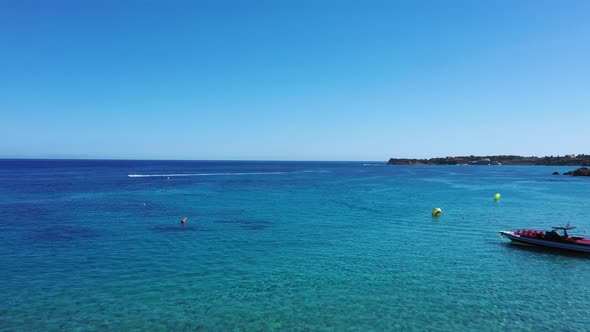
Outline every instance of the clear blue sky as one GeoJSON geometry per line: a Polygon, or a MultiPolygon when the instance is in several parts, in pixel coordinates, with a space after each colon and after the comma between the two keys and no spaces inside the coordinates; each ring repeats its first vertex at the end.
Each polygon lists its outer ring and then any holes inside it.
{"type": "Polygon", "coordinates": [[[386,160],[390,157],[423,157],[496,154],[551,155],[589,152],[587,142],[590,113],[590,1],[451,1],[300,1],[40,1],[0,0],[0,157],[76,157],[93,158],[321,160],[386,160]]]}

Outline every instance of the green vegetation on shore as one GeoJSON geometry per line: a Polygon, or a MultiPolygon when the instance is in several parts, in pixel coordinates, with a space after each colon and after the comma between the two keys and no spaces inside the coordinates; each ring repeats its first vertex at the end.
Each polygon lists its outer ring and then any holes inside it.
{"type": "Polygon", "coordinates": [[[464,156],[423,159],[404,159],[392,158],[388,160],[388,165],[455,165],[459,164],[476,165],[536,165],[559,166],[590,166],[590,155],[581,154],[579,155],[553,156],[537,157],[535,156],[527,157],[512,155],[480,156],[464,156]]]}

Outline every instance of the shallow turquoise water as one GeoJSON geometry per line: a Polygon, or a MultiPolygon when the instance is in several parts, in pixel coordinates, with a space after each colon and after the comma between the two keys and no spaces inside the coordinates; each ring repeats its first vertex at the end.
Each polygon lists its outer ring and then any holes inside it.
{"type": "Polygon", "coordinates": [[[589,209],[590,179],[550,175],[554,170],[563,171],[574,169],[536,166],[372,166],[361,163],[66,161],[4,161],[0,161],[0,292],[0,330],[210,330],[214,331],[295,330],[419,330],[444,331],[455,330],[578,331],[587,329],[590,293],[590,256],[553,252],[509,244],[499,239],[498,230],[524,228],[546,229],[553,225],[571,223],[581,236],[590,226],[589,209]],[[436,207],[443,208],[443,216],[433,219],[429,212],[436,207]],[[492,200],[496,191],[503,195],[499,203],[492,200]],[[178,220],[187,215],[188,223],[183,227],[178,220]],[[131,177],[127,174],[165,176],[131,177]]]}

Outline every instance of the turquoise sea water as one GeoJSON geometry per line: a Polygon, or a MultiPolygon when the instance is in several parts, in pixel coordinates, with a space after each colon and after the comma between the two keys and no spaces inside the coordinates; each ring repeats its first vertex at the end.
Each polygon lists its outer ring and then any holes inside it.
{"type": "Polygon", "coordinates": [[[590,230],[590,179],[550,175],[554,171],[568,171],[574,167],[510,166],[378,166],[360,163],[272,162],[48,161],[0,160],[0,331],[185,330],[232,331],[340,331],[344,330],[491,331],[579,331],[589,329],[590,256],[546,251],[500,241],[498,230],[523,228],[546,229],[555,224],[573,224],[579,236],[590,230]],[[441,218],[432,218],[430,212],[435,206],[444,209],[441,218]],[[498,203],[492,199],[496,192],[503,196],[498,203]],[[178,222],[185,216],[189,218],[185,227],[178,222]]]}

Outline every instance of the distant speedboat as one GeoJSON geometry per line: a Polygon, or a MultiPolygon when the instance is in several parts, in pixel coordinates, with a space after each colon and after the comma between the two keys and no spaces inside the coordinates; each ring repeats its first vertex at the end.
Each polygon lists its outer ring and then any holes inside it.
{"type": "Polygon", "coordinates": [[[542,231],[532,230],[500,231],[501,237],[506,236],[513,242],[545,247],[550,247],[574,251],[590,253],[590,240],[582,237],[577,237],[568,235],[567,231],[576,228],[569,225],[565,226],[554,226],[551,231],[546,232],[542,231]],[[558,233],[558,231],[563,231],[563,235],[558,233]]]}

